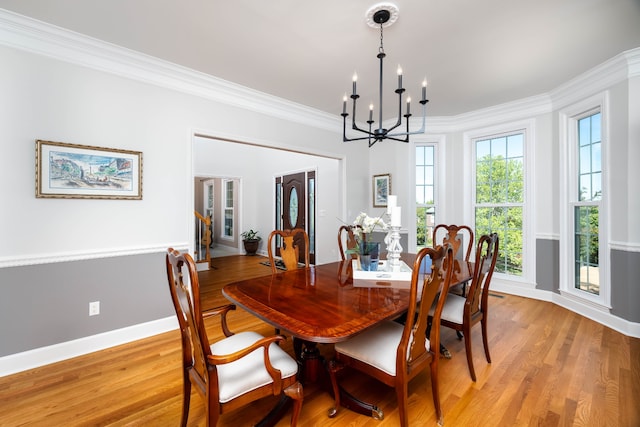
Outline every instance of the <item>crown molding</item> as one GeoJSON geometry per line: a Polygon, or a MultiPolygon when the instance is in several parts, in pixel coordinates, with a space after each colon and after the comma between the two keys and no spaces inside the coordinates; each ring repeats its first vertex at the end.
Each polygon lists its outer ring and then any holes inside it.
{"type": "Polygon", "coordinates": [[[234,106],[292,122],[338,133],[342,126],[340,117],[300,104],[255,90],[206,74],[78,33],[2,9],[0,9],[0,44],[13,48],[45,56],[127,78],[234,106]]]}
{"type": "MultiPolygon", "coordinates": [[[[337,133],[342,127],[341,117],[281,98],[261,92],[203,73],[199,72],[128,49],[5,10],[0,8],[0,44],[154,85],[264,114],[273,117],[337,133]]],[[[640,47],[622,53],[547,93],[449,117],[441,116],[428,117],[428,133],[445,133],[463,131],[468,129],[533,117],[559,109],[629,78],[640,76],[640,47]]]]}
{"type": "Polygon", "coordinates": [[[640,75],[640,48],[630,50],[626,51],[591,69],[551,91],[550,94],[553,104],[553,110],[559,110],[571,104],[575,103],[596,93],[604,91],[614,85],[629,79],[640,75]]]}

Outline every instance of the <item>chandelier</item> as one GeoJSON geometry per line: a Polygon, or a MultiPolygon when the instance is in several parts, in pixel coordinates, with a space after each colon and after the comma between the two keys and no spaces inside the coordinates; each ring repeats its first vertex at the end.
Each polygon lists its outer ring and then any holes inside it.
{"type": "Polygon", "coordinates": [[[373,146],[378,141],[388,139],[403,142],[409,142],[409,135],[424,133],[426,118],[426,90],[427,82],[425,77],[422,86],[422,96],[419,102],[422,106],[422,125],[420,129],[415,131],[410,131],[409,122],[412,115],[410,111],[411,97],[406,98],[406,111],[403,116],[402,112],[403,96],[405,90],[402,86],[402,68],[398,66],[398,86],[395,92],[398,96],[398,115],[396,123],[388,129],[383,128],[383,61],[386,56],[383,45],[383,27],[392,25],[397,20],[398,14],[398,7],[391,3],[380,3],[370,8],[366,13],[368,26],[374,27],[379,26],[380,32],[380,44],[377,56],[379,60],[379,103],[377,128],[373,128],[374,121],[373,116],[374,106],[372,102],[369,109],[368,130],[358,126],[356,120],[356,106],[359,96],[357,92],[357,73],[353,74],[352,93],[350,97],[352,101],[352,129],[365,135],[359,137],[351,138],[347,137],[347,97],[345,93],[343,100],[343,110],[341,115],[343,119],[343,141],[348,142],[368,139],[369,147],[373,146]],[[406,131],[399,130],[394,132],[402,123],[402,116],[406,120],[406,131]]]}

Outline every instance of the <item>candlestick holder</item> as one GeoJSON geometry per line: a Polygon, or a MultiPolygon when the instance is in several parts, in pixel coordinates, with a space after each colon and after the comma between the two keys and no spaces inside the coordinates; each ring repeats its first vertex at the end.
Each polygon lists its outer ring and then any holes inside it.
{"type": "Polygon", "coordinates": [[[400,225],[396,226],[392,225],[389,232],[386,240],[387,242],[387,258],[389,262],[389,268],[393,271],[399,271],[401,265],[400,256],[402,252],[402,247],[400,243],[400,225]]]}

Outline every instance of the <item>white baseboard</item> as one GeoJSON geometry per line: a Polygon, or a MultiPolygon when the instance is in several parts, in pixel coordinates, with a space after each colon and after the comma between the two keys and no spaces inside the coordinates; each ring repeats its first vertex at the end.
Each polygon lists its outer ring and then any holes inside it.
{"type": "Polygon", "coordinates": [[[70,341],[52,345],[6,356],[0,358],[0,377],[68,359],[148,337],[179,328],[176,316],[166,318],[140,324],[70,341]]]}

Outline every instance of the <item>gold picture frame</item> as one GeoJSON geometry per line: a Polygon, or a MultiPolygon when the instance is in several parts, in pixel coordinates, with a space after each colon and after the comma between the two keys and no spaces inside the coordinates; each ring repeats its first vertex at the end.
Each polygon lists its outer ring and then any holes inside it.
{"type": "Polygon", "coordinates": [[[36,198],[45,198],[92,199],[119,199],[142,200],[142,152],[40,140],[36,140],[36,198]]]}
{"type": "Polygon", "coordinates": [[[373,207],[387,207],[387,203],[389,194],[391,194],[391,174],[380,174],[373,176],[373,207]]]}

